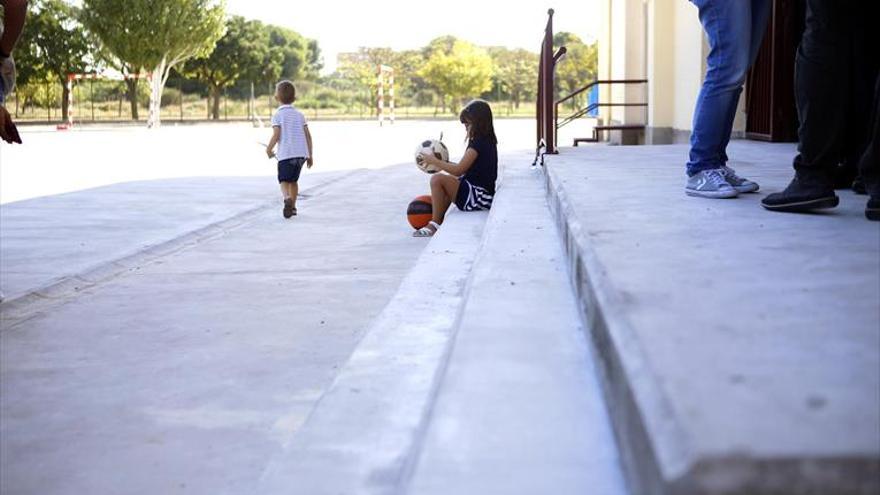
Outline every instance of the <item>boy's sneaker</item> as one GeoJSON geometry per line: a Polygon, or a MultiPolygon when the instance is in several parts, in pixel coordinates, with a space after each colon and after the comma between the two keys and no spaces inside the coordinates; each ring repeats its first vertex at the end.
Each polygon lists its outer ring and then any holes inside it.
{"type": "Polygon", "coordinates": [[[719,169],[711,169],[701,171],[694,175],[689,177],[687,181],[685,191],[687,195],[708,198],[735,198],[738,194],[737,190],[726,181],[719,169]]]}
{"type": "Polygon", "coordinates": [[[771,194],[761,200],[762,206],[770,211],[795,212],[807,212],[818,209],[837,207],[839,203],[839,198],[835,193],[831,183],[820,180],[803,178],[796,175],[784,191],[771,194]]]}
{"type": "Polygon", "coordinates": [[[284,218],[288,219],[292,217],[294,213],[293,203],[292,199],[285,199],[284,201],[283,214],[284,218]]]}
{"type": "Polygon", "coordinates": [[[871,196],[868,201],[866,206],[865,213],[866,218],[873,221],[880,221],[880,196],[871,196]]]}
{"type": "Polygon", "coordinates": [[[736,174],[735,170],[725,165],[720,168],[719,171],[726,181],[739,193],[749,193],[758,191],[759,185],[755,182],[739,176],[736,174]]]}

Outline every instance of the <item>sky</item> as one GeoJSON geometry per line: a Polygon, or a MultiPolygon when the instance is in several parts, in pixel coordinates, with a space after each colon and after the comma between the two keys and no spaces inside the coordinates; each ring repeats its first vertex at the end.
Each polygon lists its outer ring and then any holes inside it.
{"type": "Polygon", "coordinates": [[[598,33],[597,0],[503,0],[448,0],[428,2],[421,0],[390,0],[369,2],[362,0],[312,0],[307,2],[286,0],[227,0],[228,13],[290,28],[309,38],[318,40],[324,61],[324,74],[335,70],[337,53],[355,51],[360,47],[389,47],[396,50],[421,48],[434,38],[448,34],[482,46],[502,46],[539,51],[548,8],[554,8],[554,32],[569,31],[586,40],[594,40],[598,33]]]}

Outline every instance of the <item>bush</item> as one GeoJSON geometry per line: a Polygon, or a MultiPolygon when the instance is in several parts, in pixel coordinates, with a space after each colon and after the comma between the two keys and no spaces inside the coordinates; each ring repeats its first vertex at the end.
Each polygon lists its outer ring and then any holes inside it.
{"type": "Polygon", "coordinates": [[[303,109],[335,109],[342,110],[346,109],[346,105],[344,103],[334,100],[323,100],[312,97],[297,99],[296,106],[303,109]]]}
{"type": "Polygon", "coordinates": [[[163,91],[161,99],[161,106],[167,106],[179,104],[181,96],[181,91],[175,88],[170,88],[166,87],[163,91]]]}

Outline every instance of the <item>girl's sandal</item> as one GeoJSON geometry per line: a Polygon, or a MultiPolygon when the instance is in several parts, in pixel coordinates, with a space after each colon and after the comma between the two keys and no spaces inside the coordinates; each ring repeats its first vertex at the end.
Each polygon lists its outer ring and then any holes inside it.
{"type": "Polygon", "coordinates": [[[439,229],[439,225],[433,221],[430,221],[427,226],[417,230],[413,233],[413,237],[430,237],[434,235],[437,231],[439,229]]]}

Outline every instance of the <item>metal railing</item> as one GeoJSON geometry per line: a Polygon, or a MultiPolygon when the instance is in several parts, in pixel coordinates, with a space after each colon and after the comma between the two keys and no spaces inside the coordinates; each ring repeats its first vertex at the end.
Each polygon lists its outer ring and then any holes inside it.
{"type": "Polygon", "coordinates": [[[541,47],[539,63],[536,117],[537,131],[535,165],[540,155],[543,163],[543,156],[541,152],[553,154],[557,153],[556,146],[556,127],[555,123],[556,115],[554,101],[554,83],[555,65],[566,52],[566,47],[560,47],[554,54],[553,49],[553,37],[552,22],[554,10],[549,8],[547,22],[541,47]]]}
{"type": "MultiPolygon", "coordinates": [[[[600,102],[590,103],[585,107],[578,110],[566,117],[560,123],[558,119],[560,104],[570,100],[598,85],[622,85],[647,84],[648,79],[623,79],[621,80],[600,80],[594,81],[560,99],[555,101],[554,114],[554,123],[555,131],[577,119],[601,107],[641,107],[645,108],[645,123],[647,123],[648,117],[648,102],[628,103],[600,102]]],[[[557,143],[555,142],[558,132],[553,132],[555,150],[557,143]]]]}
{"type": "MultiPolygon", "coordinates": [[[[647,103],[635,103],[594,102],[576,111],[559,122],[559,105],[598,85],[617,85],[648,84],[648,79],[599,80],[594,81],[558,100],[554,100],[555,82],[555,66],[567,51],[566,47],[560,47],[554,54],[553,47],[553,30],[552,25],[554,10],[550,8],[540,51],[536,108],[536,149],[534,165],[540,160],[543,166],[543,154],[558,154],[558,129],[600,107],[645,107],[645,124],[648,118],[647,103]]],[[[594,140],[598,135],[597,131],[600,127],[606,129],[628,127],[632,126],[606,126],[594,127],[594,140]]]]}

